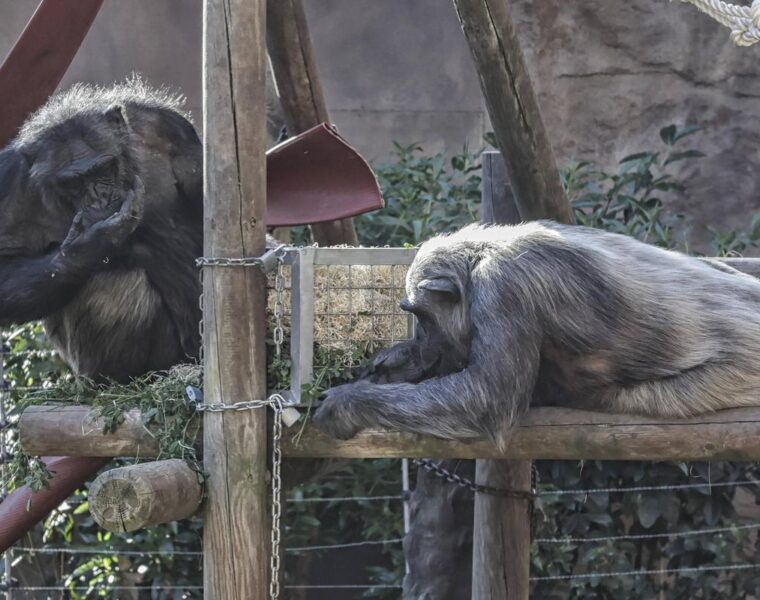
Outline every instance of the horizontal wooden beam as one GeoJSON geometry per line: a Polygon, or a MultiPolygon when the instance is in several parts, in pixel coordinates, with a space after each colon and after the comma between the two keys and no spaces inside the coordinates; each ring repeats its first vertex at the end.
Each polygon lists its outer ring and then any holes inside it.
{"type": "Polygon", "coordinates": [[[156,458],[159,453],[158,440],[143,423],[140,412],[135,409],[125,413],[124,422],[112,433],[104,431],[104,420],[96,416],[91,407],[75,405],[29,406],[22,414],[19,421],[19,433],[21,446],[27,454],[42,456],[49,455],[105,457],[130,456],[145,458],[156,458]]]}
{"type": "MultiPolygon", "coordinates": [[[[455,442],[420,435],[383,431],[366,431],[347,441],[334,440],[308,425],[302,433],[297,425],[284,432],[283,453],[286,458],[356,458],[415,457],[520,459],[681,460],[760,460],[760,407],[725,410],[688,419],[658,419],[557,408],[537,408],[530,411],[520,426],[515,429],[511,442],[503,451],[488,441],[455,442]]],[[[100,456],[137,456],[147,458],[158,456],[158,445],[152,433],[142,424],[138,410],[127,412],[124,424],[113,433],[104,433],[102,421],[94,417],[87,406],[29,407],[22,415],[19,425],[22,446],[26,452],[37,455],[100,456]]]]}
{"type": "Polygon", "coordinates": [[[488,441],[452,442],[414,434],[379,431],[366,431],[347,441],[335,440],[308,426],[300,437],[296,431],[286,431],[282,452],[289,458],[317,457],[324,458],[391,458],[422,457],[453,458],[605,460],[723,460],[754,461],[760,459],[760,407],[727,410],[688,419],[661,420],[641,417],[609,414],[558,408],[539,408],[531,410],[520,426],[515,429],[512,440],[503,451],[488,441]]]}

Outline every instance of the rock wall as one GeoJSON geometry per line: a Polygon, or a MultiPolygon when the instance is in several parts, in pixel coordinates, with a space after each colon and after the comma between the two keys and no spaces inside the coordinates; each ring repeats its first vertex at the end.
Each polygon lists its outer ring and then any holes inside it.
{"type": "Polygon", "coordinates": [[[612,166],[624,155],[652,147],[658,142],[658,129],[667,124],[699,124],[705,129],[688,141],[708,155],[683,173],[688,179],[688,194],[674,202],[672,209],[686,213],[692,240],[704,240],[707,224],[717,229],[747,228],[750,214],[760,209],[760,153],[756,144],[760,126],[760,46],[738,49],[729,40],[727,30],[687,3],[644,0],[615,1],[587,0],[581,2],[515,0],[515,9],[527,58],[539,96],[545,121],[561,165],[572,159],[595,159],[612,166]]]}
{"type": "MultiPolygon", "coordinates": [[[[727,30],[686,3],[656,0],[512,0],[524,48],[560,165],[574,159],[595,159],[612,166],[624,154],[653,147],[660,127],[672,123],[698,123],[706,129],[691,140],[709,155],[688,172],[689,194],[676,202],[674,208],[692,217],[695,238],[702,239],[706,224],[721,229],[745,227],[753,211],[760,210],[757,139],[760,128],[760,46],[738,49],[729,40],[727,30]]],[[[471,148],[481,147],[482,134],[489,128],[475,70],[450,0],[304,0],[331,115],[341,130],[369,159],[381,159],[392,149],[392,141],[421,143],[428,151],[457,151],[468,141],[471,148]]],[[[111,82],[137,70],[154,83],[166,83],[187,93],[189,108],[199,117],[201,108],[201,3],[196,0],[132,0],[125,2],[108,0],[65,78],[64,86],[77,81],[111,82]]],[[[0,55],[8,51],[39,0],[17,0],[0,6],[0,55]]]]}

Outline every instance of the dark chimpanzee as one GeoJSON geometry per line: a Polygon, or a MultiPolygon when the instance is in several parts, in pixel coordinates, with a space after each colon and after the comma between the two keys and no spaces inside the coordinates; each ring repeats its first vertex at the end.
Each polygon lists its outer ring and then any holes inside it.
{"type": "Polygon", "coordinates": [[[760,281],[722,264],[657,248],[621,235],[547,222],[509,226],[470,226],[455,234],[438,237],[422,245],[408,274],[402,308],[415,314],[418,320],[416,337],[379,354],[361,380],[328,390],[316,417],[318,425],[338,438],[349,438],[365,427],[381,426],[449,438],[488,437],[505,444],[510,428],[530,405],[547,404],[676,418],[725,408],[760,404],[760,281]]]}
{"type": "Polygon", "coordinates": [[[0,325],[42,319],[51,341],[77,374],[124,380],[149,370],[166,368],[197,355],[200,287],[193,259],[202,254],[202,155],[200,139],[181,109],[181,99],[148,87],[136,78],[124,84],[106,88],[80,85],[54,97],[25,123],[17,137],[0,154],[0,325]]]}

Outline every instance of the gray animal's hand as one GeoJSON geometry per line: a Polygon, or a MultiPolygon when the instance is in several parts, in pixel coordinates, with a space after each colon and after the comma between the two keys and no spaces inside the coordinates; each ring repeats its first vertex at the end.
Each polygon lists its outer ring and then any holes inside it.
{"type": "Polygon", "coordinates": [[[420,362],[419,352],[413,342],[402,342],[379,352],[371,359],[367,366],[355,375],[357,380],[367,380],[376,384],[385,384],[401,382],[419,382],[427,376],[424,366],[420,362]]]}
{"type": "Polygon", "coordinates": [[[144,206],[144,196],[141,183],[138,179],[134,188],[126,192],[119,211],[88,226],[87,209],[83,209],[75,216],[68,234],[59,251],[58,261],[62,267],[75,265],[84,266],[100,263],[107,264],[111,258],[127,240],[141,222],[144,206]]]}
{"type": "Polygon", "coordinates": [[[361,381],[331,388],[324,393],[324,399],[315,414],[313,419],[316,426],[329,435],[338,439],[349,439],[355,436],[363,427],[356,422],[355,407],[358,399],[361,404],[360,397],[367,384],[361,381]]]}

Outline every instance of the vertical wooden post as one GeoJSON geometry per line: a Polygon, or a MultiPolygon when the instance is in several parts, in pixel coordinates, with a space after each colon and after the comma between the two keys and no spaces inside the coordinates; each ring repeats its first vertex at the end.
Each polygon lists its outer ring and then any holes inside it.
{"type": "MultiPolygon", "coordinates": [[[[530,505],[528,500],[511,498],[477,493],[475,497],[473,538],[472,600],[488,600],[496,598],[507,600],[527,600],[529,596],[530,536],[530,505]]],[[[503,157],[497,152],[487,152],[482,155],[483,173],[483,186],[480,221],[499,224],[513,224],[521,221],[503,157]]],[[[503,489],[529,491],[531,486],[532,465],[530,461],[476,460],[475,483],[503,489]]]]}
{"type": "MultiPolygon", "coordinates": [[[[302,0],[267,0],[267,40],[269,53],[288,130],[292,134],[301,133],[323,122],[330,122],[323,91],[319,77],[314,51],[311,42],[302,0]]],[[[321,245],[358,244],[352,218],[337,221],[311,224],[314,240],[321,245]]]]}
{"type": "MultiPolygon", "coordinates": [[[[472,600],[525,600],[529,599],[530,547],[530,502],[526,499],[515,499],[480,493],[475,495],[474,519],[472,586],[472,600]]],[[[512,490],[529,490],[531,483],[531,461],[476,460],[476,483],[512,490]]]]}
{"type": "MultiPolygon", "coordinates": [[[[204,0],[204,251],[206,256],[223,257],[259,256],[265,247],[265,143],[265,0],[204,0]]],[[[269,522],[266,450],[267,446],[266,408],[237,412],[206,413],[204,417],[204,469],[208,473],[204,539],[204,598],[212,600],[264,600],[268,593],[269,522]]],[[[216,404],[265,398],[265,278],[257,268],[213,267],[204,272],[204,385],[206,402],[216,404]]]]}
{"type": "Polygon", "coordinates": [[[574,217],[565,196],[553,151],[546,132],[511,14],[510,0],[454,0],[458,15],[477,67],[485,100],[498,144],[506,162],[507,173],[522,220],[548,218],[565,223],[574,223],[574,217]]]}

